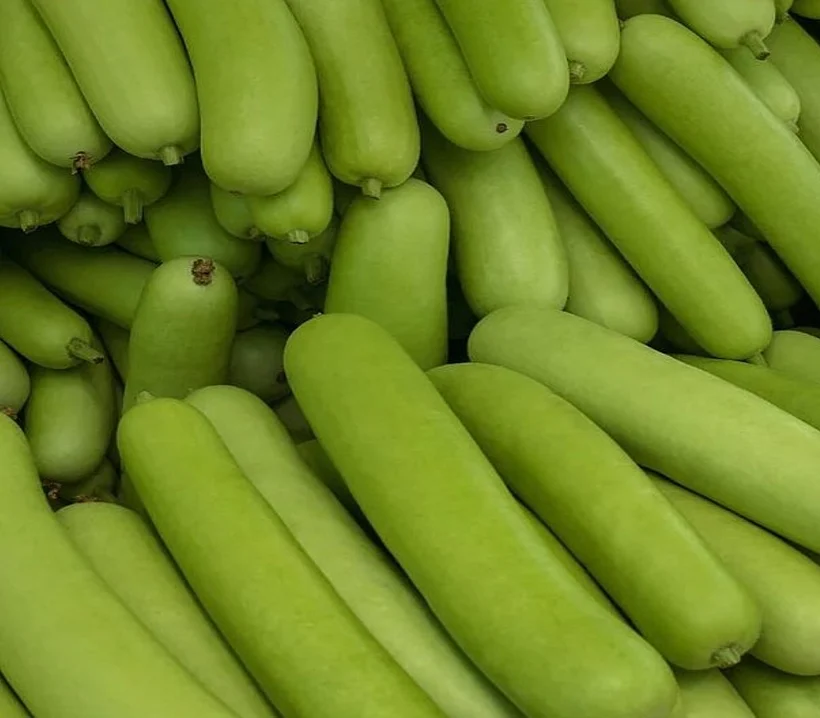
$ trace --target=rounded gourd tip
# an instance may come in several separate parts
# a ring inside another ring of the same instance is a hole
[[[181,164],[183,161],[183,155],[181,151],[178,147],[172,145],[161,148],[158,153],[160,161],[161,160],[165,166],[173,166]]]
[[[30,233],[38,228],[40,223],[39,213],[37,211],[26,209],[19,212],[17,216],[20,227],[21,230],[26,233]]]
[[[714,668],[723,669],[729,668],[739,663],[744,653],[734,644],[730,644],[719,649],[712,654],[711,660],[711,664]]]
[[[367,197],[373,199],[381,199],[382,183],[379,179],[373,178],[368,178],[362,181],[361,186],[362,193]]]
[[[127,224],[138,224],[142,221],[143,215],[143,202],[141,193],[135,188],[128,188],[121,197],[124,219]]]
[[[96,349],[83,339],[77,338],[73,338],[69,342],[66,348],[69,355],[78,360],[93,364],[98,364],[104,361],[105,357],[103,353]]]
[[[93,163],[91,156],[87,153],[81,151],[74,156],[72,160],[71,170],[73,174],[90,169]]]
[[[770,51],[759,32],[755,31],[751,31],[741,38],[740,44],[748,48],[758,60],[765,60],[770,56]]]
[[[101,231],[98,225],[83,225],[77,229],[77,243],[84,246],[91,247],[97,246],[101,240]]]
[[[213,281],[213,277],[216,267],[213,260],[206,258],[196,258],[191,265],[191,275],[196,285],[203,286],[207,286]]]
[[[570,82],[574,84],[582,83],[587,73],[586,67],[583,63],[573,60],[569,60],[569,74]]]
[[[293,244],[305,244],[309,242],[310,238],[309,234],[307,231],[300,229],[296,229],[289,231],[286,237],[287,241]]]

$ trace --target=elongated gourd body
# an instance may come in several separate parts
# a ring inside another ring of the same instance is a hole
[[[205,414],[245,474],[264,497],[342,598],[370,631],[431,697],[447,715],[457,718],[520,718],[519,712],[502,698],[485,678],[472,667],[446,634],[406,580],[384,554],[361,529],[302,460],[287,431],[270,408],[248,393],[232,387],[208,387],[192,393],[186,401]]]
[[[768,366],[792,377],[820,384],[820,338],[807,333],[794,330],[782,330],[774,332],[772,341],[763,354]]]
[[[211,199],[215,216],[220,225],[230,234],[241,239],[256,241],[263,241],[265,235],[256,225],[251,213],[248,197],[226,191],[211,182],[210,190],[211,194]]]
[[[0,675],[0,710],[2,710],[2,715],[6,718],[30,718],[30,715],[20,702],[17,697],[2,677]]]
[[[85,250],[49,233],[41,232],[14,243],[9,250],[22,265],[66,300],[98,317],[109,320],[126,329],[131,326],[142,291],[155,266],[150,262],[127,253],[114,247],[103,248],[93,251]]]
[[[80,0],[68,4],[60,0],[32,0],[63,54],[84,96],[106,134],[123,150],[138,157],[162,160],[166,164],[178,164],[183,156],[196,148],[199,140],[199,116],[194,79],[181,41],[162,0],[145,0],[137,4],[124,0]]]
[[[410,86],[397,48],[379,0],[286,0],[306,36],[315,63],[319,86],[319,130],[323,152],[331,173],[343,182],[361,187],[365,194],[378,198],[381,188],[400,185],[413,173],[419,157],[419,135]]]
[[[270,699],[285,715],[341,718],[392,716],[399,718],[443,718],[443,714],[377,642],[353,614],[266,501],[249,482],[206,417],[194,407],[177,400],[159,398],[137,405],[122,418],[117,439],[125,466],[157,530],[209,614]],[[199,488],[195,497],[185,497],[185,488],[194,478]],[[169,431],[180,435],[171,445],[166,441]]]
[[[665,0],[615,0],[616,8],[618,16],[621,20],[626,20],[636,15],[645,14],[660,14],[672,17],[671,11]]]
[[[535,162],[548,196],[568,259],[570,289],[565,311],[578,315],[643,342],[647,342],[656,334],[658,326],[658,312],[653,296],[631,268],[543,161]]]
[[[562,565],[547,549],[482,453],[419,367],[382,328],[361,316],[336,314],[318,317],[296,329],[285,351],[285,365],[292,390],[316,434],[374,528],[447,629],[471,659],[527,715],[537,718],[594,715],[603,718],[644,718],[670,711],[676,695],[665,665],[646,643],[587,595]],[[592,675],[607,675],[607,687],[593,681]],[[470,595],[470,610],[465,610],[464,597]]]
[[[528,125],[526,132],[554,170],[658,298],[702,346],[716,356],[741,359],[758,353],[770,340],[771,324],[764,306],[730,256],[676,192],[597,89],[589,86],[574,86],[564,106],[553,117]]]
[[[250,0],[240,4],[227,0],[209,2],[206,13],[198,0],[169,0],[168,5],[184,40],[194,70],[201,115],[201,153],[205,171],[214,183],[225,190],[254,195],[274,194],[283,191],[294,182],[308,155],[315,130],[318,102],[316,73],[307,43],[285,0]]]
[[[378,323],[395,338],[423,369],[427,369],[445,363],[447,354],[447,314],[446,279],[450,232],[450,220],[446,202],[436,190],[420,180],[411,179],[401,187],[385,191],[378,204],[362,197],[355,200],[344,217],[334,256],[324,312],[359,314]]]
[[[471,152],[452,145],[427,124],[424,128],[424,164],[432,185],[442,193],[450,208],[453,232],[453,246],[459,279],[470,307],[477,316],[482,316],[500,307],[521,302],[540,306],[563,307],[568,295],[568,269],[566,256],[550,205],[533,163],[522,140],[516,139],[499,149],[488,152]]]
[[[546,6],[559,34],[569,65],[570,81],[576,84],[583,84],[595,82],[605,76],[614,63],[619,51],[619,24],[614,0],[545,0]]]
[[[590,571],[651,644],[675,665],[694,670],[731,666],[755,643],[760,632],[760,614],[751,596],[725,568],[621,448],[583,414],[535,380],[499,366],[473,363],[444,366],[430,371],[428,376],[515,494],[539,516]]]
[[[469,150],[482,151],[497,149],[518,135],[523,128],[523,121],[514,119],[489,105],[482,96],[472,77],[457,42],[434,0],[382,0],[389,24],[402,58],[414,92],[422,109],[441,133],[452,143]]]
[[[66,239],[88,248],[105,246],[113,243],[125,232],[126,224],[122,212],[115,206],[104,201],[90,191],[84,190],[72,207],[58,220],[57,225],[60,232]]]
[[[559,107],[565,98],[569,82],[567,61],[558,32],[545,4],[528,0],[513,0],[502,4],[489,0],[436,0],[459,45],[476,84],[488,103],[515,118],[527,120],[542,118],[551,114]]]
[[[613,81],[644,113],[679,144],[719,182],[743,211],[763,233],[773,248],[816,302],[820,301],[820,243],[807,240],[820,224],[820,207],[816,200],[820,193],[820,166],[796,136],[769,111],[725,60],[698,37],[676,22],[659,16],[645,15],[628,21],[622,31],[622,50],[611,74]]]
[[[791,8],[794,13],[803,17],[814,19],[820,19],[820,2],[817,0],[795,0]]]
[[[675,676],[680,689],[682,701],[682,710],[681,718],[756,718],[751,710],[728,680],[717,670],[691,672],[676,669]]]
[[[30,394],[30,379],[28,371],[16,353],[4,343],[0,341],[0,413],[12,416],[16,416],[25,404]]]
[[[22,136],[31,149],[44,160],[59,167],[80,169],[101,160],[112,148],[111,140],[103,132],[80,91],[62,54],[29,0],[9,0],[0,6],[0,79],[9,109]]]
[[[820,551],[820,486],[815,477],[815,467],[820,458],[820,432],[762,399],[621,335],[575,316],[548,310],[513,307],[497,312],[479,323],[470,338],[469,351],[473,361],[500,364],[535,378],[578,407],[625,448],[634,460],[810,549]]]
[[[728,677],[738,692],[749,706],[756,718],[820,718],[820,678],[812,677],[793,676],[770,667],[761,662],[750,659],[728,672]]]
[[[130,334],[128,361],[128,375],[125,387],[124,412],[133,406],[143,391],[157,397],[183,397],[192,390],[209,385],[223,383],[227,377],[231,346],[235,331],[237,312],[237,289],[228,271],[207,258],[182,257],[165,263],[154,272],[143,290]]]
[[[133,511],[111,503],[89,502],[67,507],[57,512],[57,518],[73,544],[117,597],[144,623],[158,640],[197,678],[241,718],[272,718],[277,714],[267,703],[210,621],[145,521]]]
[[[146,259],[155,264],[160,263],[160,258],[154,246],[146,225],[141,223],[127,228],[125,233],[117,240],[116,244],[130,254]]]
[[[113,594],[71,544],[46,501],[23,433],[10,418],[0,415],[0,444],[4,461],[0,462],[0,511],[0,542],[3,546],[0,562],[1,575],[15,577],[0,585],[0,658],[5,676],[37,718],[62,718],[69,715],[87,718],[146,718],[177,718],[184,715],[205,718],[234,718],[234,714],[202,687],[163,647]],[[86,622],[77,620],[78,610],[94,616],[93,630]],[[87,682],[90,674],[100,681],[98,688],[90,691]]]

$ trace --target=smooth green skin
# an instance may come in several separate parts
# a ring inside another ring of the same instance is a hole
[[[16,353],[0,340],[0,413],[14,416],[18,414],[28,399],[30,392],[30,380],[28,371]]]
[[[447,323],[447,263],[450,240],[450,218],[447,204],[441,194],[429,185],[419,180],[412,179],[400,187],[385,191],[379,203],[364,197],[357,198],[344,216],[334,256],[325,307],[325,313],[350,313],[366,317],[382,326],[424,370],[446,363],[448,348]]]
[[[25,412],[25,432],[41,479],[58,483],[76,483],[88,477],[101,464],[109,445],[115,422],[114,390],[112,368],[107,360],[95,365],[86,363],[72,369],[58,370],[33,367],[31,371],[31,394]]]
[[[258,243],[241,240],[228,233],[217,220],[211,199],[210,184],[202,169],[192,163],[182,167],[173,187],[162,199],[145,210],[145,221],[156,251],[163,262],[183,256],[206,256],[226,267],[237,280],[251,276],[259,266],[262,250]]]
[[[70,502],[108,501],[113,502],[113,495],[119,480],[116,468],[108,458],[104,458],[100,465],[89,475],[79,482],[72,484],[64,484],[59,487],[59,497],[64,500]]]
[[[261,261],[258,271],[243,284],[243,288],[262,299],[269,301],[287,301],[302,286],[304,281],[301,273],[282,266],[266,252]]]
[[[303,243],[296,243],[285,240],[267,239],[266,245],[272,257],[278,264],[301,274],[310,285],[316,285],[321,284],[327,280],[330,263],[334,255],[340,224],[335,215],[326,229],[321,233]]]
[[[236,334],[233,343],[227,379],[227,384],[247,390],[268,404],[286,397],[290,392],[284,372],[283,358],[284,348],[289,334],[284,328],[273,325],[261,325]]]
[[[184,257],[166,262],[156,269],[146,285],[139,303],[130,334],[123,412],[127,412],[136,402],[140,392],[147,392],[156,397],[184,397],[192,390],[205,386],[224,383],[227,377],[233,339],[236,329],[238,302],[236,286],[229,273],[221,265],[213,263],[209,278],[197,279],[198,267],[209,262],[200,258]]]
[[[582,715],[603,718],[646,718],[666,715],[674,702],[676,689],[666,664],[648,644],[588,596],[557,558],[551,555],[496,472],[420,368],[381,327],[357,315],[332,314],[319,317],[297,328],[286,347],[285,364],[291,387],[321,443],[376,531],[451,635],[477,666],[530,718],[568,718]],[[594,680],[605,674],[606,683]]]
[[[794,378],[816,383],[820,383],[820,338],[811,335],[804,332],[793,330],[782,330],[774,332],[772,341],[763,353],[765,359],[769,367],[784,373]]]
[[[327,228],[332,218],[334,209],[333,194],[333,183],[318,145],[314,144],[306,161],[292,184],[278,194],[266,196],[251,196],[246,199],[254,223],[264,235],[276,239],[303,242],[320,234]]]
[[[212,204],[217,221],[225,230],[235,237],[242,239],[254,241],[264,241],[265,234],[257,227],[251,213],[248,197],[226,191],[211,182],[210,188]]]
[[[467,660],[441,627],[413,588],[384,552],[375,545],[304,462],[286,429],[267,406],[251,394],[232,387],[209,387],[193,393],[186,401],[204,414],[214,427],[242,471],[268,503],[353,613],[440,708],[445,715],[455,718],[520,718],[521,714],[499,694]]]
[[[54,233],[39,232],[16,243],[12,251],[22,264],[38,278],[71,303],[97,316],[127,328],[131,326],[142,291],[155,267],[152,263],[127,253],[115,247],[102,248],[90,251],[66,241]]]
[[[754,40],[749,39],[752,35],[756,36],[756,41],[760,42],[770,34],[774,26],[776,13],[773,0],[719,0],[706,4],[699,0],[665,0],[679,18],[695,32],[716,47],[724,49],[743,47],[758,56],[763,48],[758,49]],[[766,53],[758,59],[765,59]]]
[[[76,339],[90,345],[93,340],[91,328],[81,316],[48,291],[35,277],[18,265],[8,260],[0,259],[0,285],[3,289],[0,293],[0,338],[28,360],[41,366],[52,369],[67,369],[78,364],[81,360],[69,351],[69,343]]]
[[[753,365],[748,363],[713,359],[703,357],[686,355],[676,355],[678,359],[721,378],[766,400],[810,425],[820,430],[820,388],[815,382],[799,379],[770,367]]]
[[[128,718],[196,716],[204,718],[237,718],[233,713],[200,686],[112,593],[73,546],[44,497],[34,463],[22,432],[12,420],[0,415],[0,443],[3,459],[0,463],[0,542],[4,546],[0,558],[1,575],[14,577],[14,581],[4,581],[0,595],[0,662],[7,678],[36,718]],[[93,615],[93,625],[76,619],[79,607]],[[89,691],[88,675],[101,682]]]
[[[778,24],[785,21],[789,18],[788,13],[794,4],[794,0],[774,0],[775,7],[777,15],[776,22]],[[801,2],[806,2],[806,0],[801,0]],[[807,0],[810,2],[813,0]]]
[[[99,320],[96,325],[98,331],[105,347],[108,356],[113,363],[116,370],[120,378],[123,382],[127,379],[128,371],[128,348],[130,335],[128,330],[106,320]]]
[[[492,0],[436,0],[460,47],[467,65],[482,95],[489,104],[512,117],[527,120],[545,117],[555,112],[565,99],[569,83],[568,63],[559,34],[543,0],[512,0],[500,4]]]
[[[686,153],[642,114],[619,90],[607,81],[598,85],[610,106],[638,141],[672,187],[676,190],[696,216],[710,228],[720,227],[730,220],[735,213],[736,207],[722,188]]]
[[[4,158],[0,170],[0,214],[3,226],[15,227],[30,231],[38,226],[53,222],[69,210],[76,200],[80,190],[80,179],[64,169],[47,163],[31,150],[17,129],[6,100],[0,94],[0,155]]]
[[[26,710],[6,682],[0,677],[0,710],[5,718],[30,718],[30,714]]]
[[[636,15],[645,14],[658,14],[671,16],[672,14],[665,0],[615,0],[616,8],[618,16],[621,20],[626,20]]]
[[[703,348],[699,345],[670,313],[665,308],[661,307],[659,317],[659,337],[666,341],[676,350],[681,351],[700,356],[708,354]],[[719,360],[722,361],[731,361],[729,360]]]
[[[497,149],[520,134],[524,121],[514,119],[487,104],[475,84],[457,42],[434,0],[381,0],[415,95],[422,109],[441,133],[453,144],[472,151],[487,151]]]
[[[729,358],[744,358],[754,355],[769,343],[772,325],[763,304],[732,259],[685,202],[598,90],[590,86],[575,86],[563,107],[553,117],[528,125],[527,134],[570,191],[654,293],[698,342],[714,355]]]
[[[721,51],[722,55],[744,79],[755,93],[774,114],[786,123],[794,131],[798,131],[798,120],[800,113],[800,99],[796,91],[785,78],[772,61],[758,61],[745,47]]]
[[[820,680],[816,677],[807,677],[793,676],[776,670],[760,662],[749,659],[726,674],[734,687],[749,706],[757,718],[820,718]]]
[[[753,656],[781,670],[798,675],[820,675],[820,619],[816,607],[820,601],[820,567],[797,549],[752,523],[693,493],[655,476],[655,485],[700,536],[725,567],[747,590],[759,608],[762,616],[762,630],[759,640],[751,650]]]
[[[294,397],[291,395],[276,403],[273,408],[277,416],[292,437],[294,441],[299,442],[310,440],[314,438],[311,427]]]
[[[814,79],[820,71],[820,48],[814,38],[810,35],[793,18],[788,17],[776,27],[767,40],[772,53],[769,61],[775,66],[798,94],[800,99],[801,110],[798,122],[800,139],[816,158],[820,156],[820,89]]]
[[[58,220],[57,226],[61,234],[67,239],[86,248],[106,246],[116,241],[126,231],[126,223],[121,210],[115,206],[104,201],[88,190],[81,192],[71,209]]]
[[[536,160],[536,165],[550,203],[568,259],[570,291],[565,311],[578,315],[643,342],[647,342],[656,334],[658,327],[658,311],[654,298],[640,279],[544,162]]]
[[[794,13],[803,17],[815,19],[820,19],[820,2],[817,0],[795,0],[792,6],[792,10]]]
[[[645,15],[629,20],[622,31],[622,50],[610,76],[623,92],[653,121],[666,132],[715,178],[766,237],[773,248],[817,303],[820,298],[820,244],[806,241],[820,221],[820,206],[815,199],[820,193],[820,167],[795,134],[766,108],[744,81],[720,55],[694,34],[667,18]]]
[[[192,406],[174,399],[153,399],[133,408],[121,421],[117,439],[126,469],[163,541],[213,620],[272,702],[287,716],[350,717],[444,718],[442,714],[356,618],[270,506],[244,474],[205,415]],[[198,488],[191,496],[191,481]]]
[[[715,235],[732,255],[768,309],[775,312],[791,308],[804,296],[804,290],[768,245],[744,234],[728,225],[715,230]]]
[[[419,159],[420,139],[411,90],[400,56],[379,0],[349,0],[343,3],[325,0],[286,0],[308,41],[316,67],[320,88],[319,136],[327,165],[332,174],[342,181],[355,186],[374,185],[370,192],[378,196],[379,186],[389,187],[401,185],[412,173]]]
[[[133,156],[117,149],[100,162],[83,171],[84,179],[89,188],[97,197],[106,202],[123,208],[125,221],[129,224],[137,224],[142,220],[143,208],[157,201],[166,194],[172,183],[172,174],[171,169],[160,163]]]
[[[626,453],[582,413],[533,379],[501,367],[484,364],[460,364],[437,368],[427,375],[513,492],[536,513],[599,582],[647,640],[673,664],[693,670],[734,665],[760,636],[760,613],[747,591],[732,577]]]
[[[137,256],[158,264],[161,260],[155,248],[146,224],[141,223],[127,228],[124,234],[117,240],[116,244],[130,253]]]
[[[69,4],[59,0],[32,0],[63,54],[83,95],[106,134],[123,150],[138,157],[163,160],[167,165],[181,162],[181,155],[194,151],[199,141],[199,112],[193,75],[183,46],[173,22],[161,0],[148,0],[135,4],[127,0],[78,0]],[[87,41],[93,35],[94,42]]]
[[[614,63],[620,48],[620,30],[614,0],[543,0],[557,30],[569,64],[570,80],[573,84],[585,84],[594,82],[605,76]]]
[[[29,0],[8,0],[0,5],[0,79],[5,97],[19,131],[30,148],[44,160],[59,167],[72,168],[95,162],[105,157],[112,148],[111,140],[103,132],[88,106],[56,44]]]
[[[815,429],[755,395],[579,317],[553,311],[519,307],[502,310],[482,320],[470,336],[469,351],[472,360],[503,365],[535,378],[575,405],[616,440],[640,465],[650,468],[809,549],[820,551],[820,486],[816,479],[816,467],[820,457],[820,435]]]
[[[78,552],[88,560],[94,570],[115,594],[185,668],[240,718],[271,718],[278,715],[265,700],[208,618],[146,522],[136,513],[118,505],[103,503],[74,504],[57,512],[57,518]]]
[[[242,3],[222,2],[212,4],[205,13],[200,0],[169,0],[168,5],[184,40],[194,71],[202,121],[201,138],[203,164],[210,179],[222,189],[252,195],[266,195],[282,192],[295,181],[310,151],[317,119],[318,93],[316,73],[307,42],[284,0],[246,0]]]
[[[302,460],[310,469],[315,477],[321,480],[350,514],[358,520],[366,520],[342,477],[324,450],[316,439],[311,439],[298,443],[296,447]]]
[[[755,716],[728,680],[718,670],[692,672],[675,670],[675,675],[681,692],[682,708],[681,718],[755,718]]]
[[[534,165],[522,140],[517,139],[492,152],[469,152],[449,143],[430,125],[424,127],[423,161],[432,185],[442,193],[451,211],[454,252],[459,279],[470,307],[477,316],[483,316],[500,307],[518,303],[559,308],[564,307],[568,294],[568,261],[550,205]]]

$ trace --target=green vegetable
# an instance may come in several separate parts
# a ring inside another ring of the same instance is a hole
[[[647,343],[656,333],[658,326],[658,310],[651,294],[629,266],[544,162],[536,160],[536,165],[553,211],[560,235],[568,257],[570,291],[565,310]]]
[[[128,330],[106,320],[101,320],[97,322],[97,328],[106,350],[108,356],[113,363],[116,370],[120,378],[124,383],[127,378],[128,370],[128,348],[130,336]]]
[[[259,243],[244,241],[229,234],[218,222],[211,202],[210,183],[200,168],[192,163],[181,168],[177,181],[165,197],[145,210],[145,221],[156,251],[163,262],[183,256],[203,256],[214,260],[228,269],[235,278],[240,279],[251,276],[260,264],[261,250]]]
[[[300,442],[309,440],[313,438],[313,432],[298,403],[294,397],[291,395],[278,402],[273,407],[277,416],[292,437],[294,441]]]
[[[672,677],[661,658],[623,623],[589,597],[557,558],[550,554],[497,474],[419,367],[384,330],[371,321],[354,315],[332,314],[316,318],[296,329],[286,348],[285,365],[291,387],[319,439],[376,531],[452,636],[472,660],[526,715],[540,718],[661,716],[670,710],[676,697]],[[607,675],[606,688],[594,678]]]
[[[560,308],[566,303],[568,291],[568,270],[566,254],[561,242],[553,214],[537,172],[522,140],[516,139],[499,149],[488,152],[469,152],[449,143],[431,125],[424,126],[423,162],[432,185],[442,193],[451,210],[454,252],[459,279],[470,307],[477,316],[482,316],[502,306],[519,303]]]
[[[201,718],[234,718],[234,714],[193,679],[113,594],[69,541],[44,497],[34,464],[23,433],[10,418],[0,416],[0,515],[0,575],[15,579],[3,581],[0,591],[0,660],[5,676],[34,715],[40,718],[75,716],[86,718],[179,718],[186,715]],[[78,611],[93,617],[93,621],[78,620]],[[96,687],[89,687],[90,675]]]
[[[138,157],[159,159],[168,165],[179,164],[183,156],[196,148],[199,138],[199,117],[195,86],[189,63],[173,22],[161,0],[145,0],[136,5],[128,0],[79,0],[69,3],[59,0],[31,0],[63,53],[81,91],[106,134],[123,150]]]
[[[33,367],[31,373],[31,393],[25,413],[25,431],[38,472],[42,479],[59,483],[76,483],[88,477],[102,462],[109,444],[115,423],[113,377],[110,362],[104,361],[98,364],[85,363],[75,368],[59,370]]]
[[[209,387],[192,393],[186,401],[201,411],[213,425],[243,472],[281,519],[307,554],[362,623],[408,673],[433,699],[447,716],[469,718],[520,718],[520,714],[468,662],[437,622],[421,599],[387,556],[375,546],[322,483],[303,462],[286,429],[266,405],[248,393],[231,387]]]
[[[363,196],[355,200],[343,218],[329,283],[325,312],[358,314],[374,321],[390,333],[422,368],[427,369],[445,363],[447,355],[447,308],[446,281],[450,231],[450,219],[446,201],[435,189],[419,180],[412,179],[400,187],[385,191],[380,202],[376,203]]]
[[[30,718],[30,715],[2,677],[0,675],[0,709],[4,718]]]
[[[122,212],[115,206],[104,201],[91,192],[86,191],[81,193],[74,204],[58,221],[57,225],[61,234],[66,238],[85,247],[98,247],[108,245],[114,242],[125,232],[126,224]]]
[[[237,333],[234,339],[232,349],[227,379],[228,383],[236,387],[240,387],[254,394],[264,401],[270,403],[282,398],[290,392],[284,372],[283,363],[284,348],[289,333],[281,327],[273,325],[261,325]]]
[[[709,174],[666,135],[651,122],[610,82],[603,82],[598,85],[610,106],[632,133],[672,187],[676,190],[696,216],[710,228],[720,227],[730,220],[735,212],[735,205],[725,192]]]
[[[545,0],[548,11],[555,24],[569,64],[570,81],[574,84],[595,82],[605,76],[614,63],[619,51],[619,25],[614,0]]]
[[[105,458],[97,468],[88,476],[76,483],[60,485],[58,492],[59,498],[69,502],[75,502],[80,503],[105,501],[114,504],[114,494],[118,481],[117,471],[109,459]]]
[[[214,213],[219,224],[230,234],[241,239],[256,241],[264,241],[264,235],[256,225],[250,210],[249,198],[239,194],[226,191],[211,182],[210,190]]]
[[[291,269],[284,267],[273,259],[269,253],[265,253],[262,258],[259,270],[250,277],[243,285],[244,289],[262,299],[274,302],[291,301],[295,304],[304,306],[307,301],[300,291],[304,283],[303,275]]]
[[[807,333],[794,330],[775,331],[772,340],[763,355],[768,366],[794,378],[817,383],[820,381],[820,339]]]
[[[820,678],[793,676],[776,670],[760,662],[748,659],[728,673],[729,679],[753,712],[755,718],[820,718]]]
[[[296,447],[303,462],[308,466],[315,476],[323,482],[350,514],[360,521],[366,520],[346,484],[328,456],[316,439],[310,439],[297,444]]]
[[[342,181],[359,187],[367,195],[378,199],[382,187],[400,186],[412,173],[419,158],[419,137],[411,91],[400,56],[379,0],[286,0],[305,34],[316,66],[320,89],[319,134],[325,159],[332,174]]]
[[[184,40],[194,71],[202,121],[202,161],[209,178],[224,190],[252,195],[274,194],[283,191],[295,181],[308,155],[314,134],[318,101],[316,73],[305,38],[284,0],[255,0],[238,4],[231,2],[211,5],[205,13],[199,0],[169,0],[168,5]]]
[[[492,0],[436,0],[459,45],[472,75],[481,93],[490,105],[514,118],[529,120],[547,116],[555,112],[565,99],[569,82],[567,59],[556,27],[544,3],[525,0],[511,0],[500,4]]]
[[[238,302],[237,331],[243,331],[257,326],[264,318],[275,322],[278,318],[276,310],[261,306],[261,300],[257,297],[249,292],[243,287],[238,287]]]
[[[334,254],[339,228],[339,221],[334,217],[326,229],[320,234],[303,243],[296,243],[280,239],[266,239],[266,245],[271,255],[278,264],[293,271],[301,274],[310,285],[316,285],[324,283],[328,279],[329,266]]]
[[[503,365],[537,379],[576,406],[617,441],[640,465],[650,468],[807,548],[820,552],[820,485],[816,479],[816,466],[820,456],[820,433],[797,419],[748,392],[581,318],[555,311],[518,307],[503,309],[480,322],[470,338],[469,352],[471,360]]]
[[[814,299],[820,301],[820,244],[805,241],[820,221],[820,207],[816,200],[820,193],[820,167],[794,134],[757,99],[742,79],[722,57],[696,36],[668,18],[646,15],[629,20],[622,31],[622,51],[610,75],[620,89],[646,114],[679,144],[717,180],[766,237],[772,247]],[[766,191],[761,191],[761,180],[766,182]]]
[[[670,184],[597,89],[590,86],[574,86],[564,106],[550,118],[528,125],[527,133],[567,187],[659,299],[702,346],[716,356],[742,359],[757,353],[770,341],[771,322],[761,301],[728,254]],[[658,237],[663,237],[663,252],[658,252]],[[653,16],[638,16],[633,22]]]
[[[197,679],[241,718],[269,718],[277,714],[267,703],[209,620],[147,524],[136,513],[116,505],[100,503],[86,503],[63,508],[56,515],[73,544],[112,591],[144,624],[164,647]]]
[[[681,692],[682,708],[681,718],[756,718],[750,709],[727,679],[718,670],[692,672],[676,670],[675,675]]]
[[[4,343],[0,341],[0,413],[14,417],[19,413],[28,399],[30,392],[30,380],[28,371],[16,353]]]
[[[444,718],[434,705],[360,623],[236,463],[207,418],[195,408],[178,400],[161,398],[142,403],[124,415],[119,428],[118,443],[126,468],[162,539],[217,626],[270,699],[287,716],[335,717],[392,716],[399,718]],[[189,491],[193,480],[198,490]]]
[[[668,6],[666,0],[615,0],[616,8],[619,18],[625,20],[640,14],[660,14],[672,17],[671,11]]]
[[[124,412],[133,406],[143,391],[157,397],[182,397],[198,387],[222,383],[226,381],[237,316],[237,291],[229,272],[211,260],[202,258],[182,257],[164,263],[153,273],[142,294],[130,334],[128,358],[128,374],[125,385]]]
[[[776,24],[779,24],[789,19],[789,10],[793,7],[794,0],[774,0],[774,2],[776,13]]]
[[[154,270],[154,265],[113,247],[102,248],[91,251],[76,246],[52,234],[41,232],[13,244],[12,253],[25,267],[64,298],[94,315],[113,322],[128,329],[133,320],[142,290]]]
[[[667,0],[668,4],[681,19],[685,23],[714,46],[725,49],[743,47],[759,60],[763,60],[770,54],[763,40],[771,33],[775,20],[775,10],[773,0],[715,0],[709,3],[704,3],[700,0]]]
[[[103,161],[95,164],[84,171],[83,176],[88,186],[95,195],[106,202],[121,207],[125,223],[136,224],[142,221],[143,208],[154,203],[167,193],[172,181],[172,175],[170,169],[162,164],[133,156],[116,149]]]
[[[514,119],[489,105],[481,95],[472,77],[456,40],[434,0],[382,0],[388,20],[418,102],[426,114],[441,133],[453,144],[474,151],[486,151],[499,148],[518,135],[523,128],[523,121]]]
[[[0,259],[0,338],[28,360],[47,368],[56,369],[68,369],[82,361],[97,362],[103,361],[103,356],[91,346],[93,335],[88,323],[78,314],[60,301],[28,272],[18,265],[6,259]]]
[[[29,0],[8,0],[0,5],[0,80],[9,109],[19,131],[30,148],[45,161],[62,168],[81,169],[103,158],[111,149],[112,143],[99,126],[80,91],[60,51]]]
[[[760,633],[760,613],[752,598],[726,570],[617,444],[579,411],[534,380],[501,367],[482,364],[458,364],[435,369],[427,375],[513,492],[550,527],[578,560],[582,562],[636,626],[640,633],[672,663],[693,670],[732,666],[754,644]]]
[[[137,225],[129,226],[121,237],[117,240],[116,244],[130,253],[155,263],[160,263],[160,258],[154,246],[146,225],[143,222]]]
[[[797,15],[808,18],[816,19],[820,19],[820,2],[817,0],[794,0],[791,10]]]

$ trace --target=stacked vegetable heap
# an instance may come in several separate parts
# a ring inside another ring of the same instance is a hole
[[[0,549],[0,718],[820,718],[820,44],[818,0],[84,0],[0,0]]]

